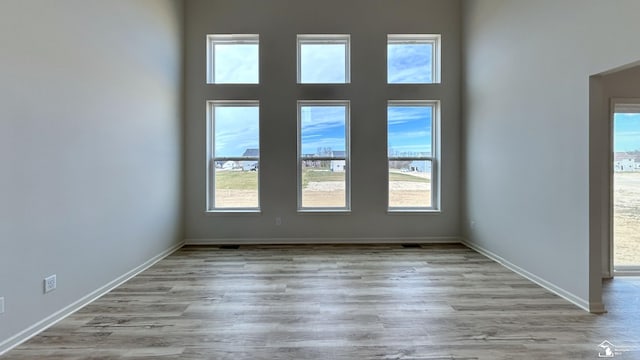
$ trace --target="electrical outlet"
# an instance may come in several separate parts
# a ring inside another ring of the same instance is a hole
[[[47,293],[52,291],[56,289],[57,285],[57,281],[55,273],[54,275],[44,278],[44,293]]]
[[[282,220],[281,217],[276,217],[275,219],[275,223],[278,227],[279,226],[282,224]]]
[[[4,306],[5,302],[4,297],[0,297],[0,314],[4,313],[5,309],[5,304]]]

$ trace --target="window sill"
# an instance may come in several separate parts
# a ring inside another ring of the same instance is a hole
[[[213,216],[225,216],[243,215],[241,216],[248,215],[261,215],[262,213],[260,209],[217,209],[215,210],[206,210],[204,215]]]
[[[299,209],[298,208],[297,213],[303,215],[350,215],[352,210],[348,209]]]
[[[392,215],[437,215],[441,214],[442,211],[438,209],[412,209],[409,208],[405,209],[389,209],[387,210],[387,214]]]

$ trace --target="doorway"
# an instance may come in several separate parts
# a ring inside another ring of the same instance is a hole
[[[612,230],[613,248],[612,252],[614,275],[640,275],[640,99],[613,99],[612,104],[612,159],[611,166]]]

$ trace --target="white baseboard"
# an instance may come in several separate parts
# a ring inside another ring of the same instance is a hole
[[[181,242],[153,257],[141,265],[133,269],[76,301],[60,310],[52,314],[15,335],[4,341],[0,342],[0,356],[26,341],[89,304],[110,291],[142,272],[169,255],[182,247],[185,242]]]
[[[636,267],[632,267],[634,268],[620,268],[614,269],[614,275],[609,278],[613,278],[615,276],[640,276],[640,270]]]
[[[337,238],[310,238],[306,237],[292,238],[249,238],[235,239],[231,238],[211,239],[185,239],[185,245],[227,245],[231,244],[238,245],[258,245],[281,244],[376,244],[396,244],[409,243],[432,244],[461,243],[461,239],[457,237],[442,236],[444,237],[395,237],[391,238],[361,237]]]
[[[592,303],[542,278],[516,265],[496,254],[478,245],[468,241],[462,238],[461,243],[470,248],[502,265],[512,271],[535,283],[570,302],[582,309],[592,313],[602,313],[606,312],[603,303]]]

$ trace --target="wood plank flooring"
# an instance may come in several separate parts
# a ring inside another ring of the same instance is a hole
[[[620,278],[605,283],[607,315],[589,314],[462,245],[424,245],[418,248],[404,248],[399,245],[306,246],[242,246],[238,249],[221,249],[214,247],[185,247],[101,298],[0,358],[4,360],[44,359],[348,359],[598,359],[599,344],[606,339],[616,346],[616,359],[640,359],[640,280]]]

